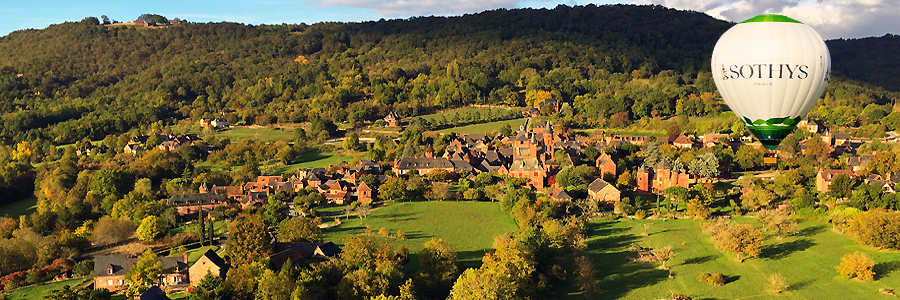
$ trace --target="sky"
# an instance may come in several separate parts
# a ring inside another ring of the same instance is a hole
[[[825,39],[882,36],[887,33],[900,34],[900,0],[628,0],[624,1],[606,0],[593,1],[585,0],[552,1],[548,0],[243,0],[155,0],[151,1],[71,0],[47,0],[27,1],[7,0],[0,8],[0,37],[14,31],[32,28],[38,29],[68,21],[80,21],[86,17],[106,15],[112,20],[127,22],[132,21],[142,14],[149,13],[196,22],[217,22],[224,21],[251,24],[311,24],[324,21],[351,22],[385,19],[400,19],[418,16],[452,16],[475,13],[498,8],[553,8],[560,4],[569,6],[593,4],[657,4],[672,8],[702,12],[719,19],[739,22],[760,14],[782,14],[811,26]]]

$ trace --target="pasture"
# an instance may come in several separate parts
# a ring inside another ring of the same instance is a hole
[[[895,289],[900,287],[900,255],[895,252],[881,251],[857,244],[851,238],[832,232],[830,224],[799,219],[799,234],[781,239],[767,235],[759,257],[746,259],[743,263],[737,263],[733,254],[717,251],[710,238],[702,233],[698,222],[689,219],[679,220],[637,220],[625,219],[616,221],[596,221],[589,224],[589,255],[595,263],[601,291],[600,299],[664,299],[674,292],[700,299],[894,299],[898,297],[879,294],[879,288]],[[875,260],[875,280],[864,282],[842,279],[835,269],[842,255],[860,250]],[[676,256],[668,262],[674,278],[669,278],[669,271],[660,270],[658,262],[633,262],[629,260],[629,246],[634,243],[653,248],[673,245]],[[768,276],[780,272],[790,286],[789,291],[777,296],[767,292]],[[713,286],[697,280],[700,273],[723,273],[727,278],[725,286]],[[755,219],[740,216],[736,221],[760,226]],[[650,224],[648,237],[642,236],[643,224]],[[579,299],[579,295],[569,294],[569,299]]]
[[[342,224],[323,231],[325,241],[331,241],[341,245],[345,238],[365,233],[365,223],[369,224],[372,232],[377,233],[381,227],[386,227],[394,236],[399,229],[405,233],[406,239],[371,237],[378,241],[385,241],[395,249],[401,245],[408,247],[411,254],[410,264],[418,264],[413,255],[423,249],[424,243],[434,238],[445,239],[459,254],[459,261],[466,262],[464,266],[478,266],[485,250],[492,249],[493,237],[509,233],[517,233],[518,227],[507,212],[503,211],[498,203],[445,201],[441,202],[417,202],[395,203],[373,210],[366,219],[361,220],[356,216],[346,219],[342,218]],[[334,219],[328,218],[324,222],[330,222]]]

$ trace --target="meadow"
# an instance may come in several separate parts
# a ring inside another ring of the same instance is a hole
[[[514,131],[525,122],[525,118],[519,118],[515,119],[470,125],[448,128],[436,131],[442,133],[471,134],[478,134],[476,133],[487,134],[493,132],[498,132],[503,125],[508,124],[511,128]]]
[[[29,215],[35,211],[37,207],[37,199],[34,195],[30,197],[26,198],[9,203],[4,204],[0,206],[0,216],[8,215],[11,217],[16,218],[21,215]]]
[[[507,212],[503,211],[498,203],[445,201],[443,202],[417,202],[395,203],[373,210],[366,219],[360,220],[356,215],[347,220],[343,218],[341,225],[324,230],[324,240],[342,244],[345,238],[365,233],[365,223],[369,224],[372,232],[377,233],[381,227],[385,227],[394,235],[399,230],[405,233],[407,239],[372,237],[372,239],[386,242],[395,249],[403,244],[410,250],[411,256],[410,264],[418,264],[413,255],[423,249],[424,243],[434,238],[441,238],[448,242],[459,255],[464,267],[478,266],[485,250],[490,250],[495,236],[517,232],[518,228]],[[330,218],[322,221],[332,222]]]
[[[247,138],[266,142],[271,141],[282,140],[289,141],[295,139],[295,132],[292,130],[278,128],[264,127],[233,127],[217,131],[217,132],[209,135],[221,139],[226,137],[233,141],[239,141]]]
[[[693,220],[637,220],[625,219],[616,221],[596,221],[590,223],[588,237],[589,255],[597,266],[601,299],[664,299],[674,292],[700,299],[894,299],[898,297],[879,294],[879,288],[894,289],[900,287],[900,256],[897,252],[881,251],[857,244],[851,238],[833,232],[830,225],[818,221],[798,220],[800,233],[781,239],[768,235],[758,257],[746,259],[741,263],[736,262],[734,254],[717,251],[709,237],[702,233],[698,222]],[[861,281],[841,278],[835,269],[842,255],[860,250],[875,260],[875,281]],[[673,245],[676,256],[668,262],[673,278],[669,278],[669,271],[660,270],[657,262],[629,262],[629,245],[636,244],[653,248]],[[768,276],[779,272],[790,286],[789,290],[776,297],[767,290]],[[723,273],[727,278],[725,286],[713,286],[697,280],[700,273]],[[755,219],[740,216],[736,221],[760,226]],[[642,236],[643,224],[650,224],[648,237]],[[579,295],[569,294],[569,299],[580,299]]]

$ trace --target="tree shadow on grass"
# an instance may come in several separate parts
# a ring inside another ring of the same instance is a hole
[[[485,250],[475,250],[473,251],[463,251],[457,252],[457,262],[458,269],[460,273],[468,268],[477,268],[481,267],[482,263],[482,259],[485,254]]]
[[[698,264],[702,264],[710,261],[716,258],[714,257],[716,256],[708,255],[707,256],[695,257],[690,258],[685,260],[682,264],[683,265]]]
[[[807,286],[811,285],[814,281],[815,280],[806,280],[808,281],[804,281],[796,283],[790,285],[787,290],[790,291],[794,291],[799,290],[806,287]]]
[[[900,261],[892,261],[888,262],[883,262],[874,264],[873,271],[875,272],[874,279],[876,280],[880,280],[899,268],[900,268]]]
[[[784,242],[779,244],[766,246],[762,247],[759,258],[774,260],[779,260],[785,258],[792,253],[799,251],[803,251],[811,247],[816,245],[814,242],[808,239],[801,239],[791,242]]]
[[[813,226],[805,228],[801,230],[797,233],[794,235],[797,236],[808,237],[816,235],[826,230],[827,226],[823,225],[815,225],[817,226]]]
[[[592,251],[590,257],[596,266],[597,278],[601,280],[601,290],[600,299],[616,299],[625,296],[628,292],[639,288],[656,284],[667,279],[669,275],[668,271],[658,269],[656,263],[644,263],[632,262],[628,259],[632,254],[627,248],[639,239],[638,235],[633,234],[629,228],[614,227],[615,222],[604,222],[600,223],[591,223],[589,235],[599,237],[588,242],[588,246]]]
[[[725,283],[726,285],[730,283],[734,282],[740,279],[742,277],[738,275],[733,275],[735,276],[725,276]]]

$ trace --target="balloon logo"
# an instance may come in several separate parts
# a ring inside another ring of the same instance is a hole
[[[790,18],[779,15],[760,15],[737,24],[723,34],[715,46],[712,56],[711,65],[715,84],[727,104],[746,125],[749,131],[768,149],[776,149],[783,138],[790,134],[802,117],[808,113],[822,95],[830,77],[831,60],[828,49],[822,38],[810,27]]]

